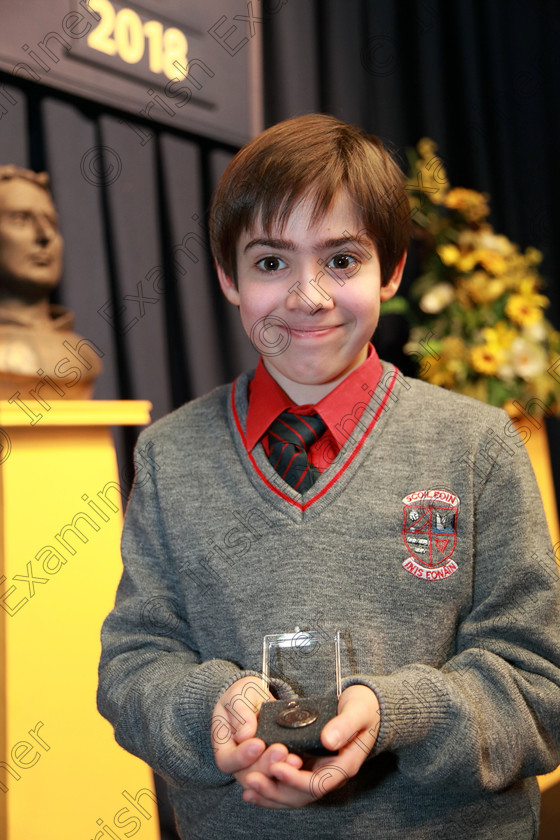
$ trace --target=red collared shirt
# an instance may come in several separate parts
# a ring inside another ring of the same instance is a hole
[[[261,358],[257,366],[254,377],[249,386],[249,402],[246,432],[247,449],[251,451],[260,441],[268,456],[269,450],[266,434],[270,425],[283,411],[291,409],[300,414],[319,413],[327,427],[321,438],[309,448],[309,456],[312,464],[322,472],[329,466],[353,432],[373,391],[379,382],[382,372],[382,367],[375,349],[369,344],[367,359],[315,405],[296,405],[267,371]]]

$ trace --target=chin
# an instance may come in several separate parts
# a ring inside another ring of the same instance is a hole
[[[339,372],[333,371],[326,371],[314,373],[303,372],[299,375],[295,371],[286,377],[301,385],[312,386],[325,386],[344,376],[347,370],[343,370]]]
[[[11,284],[11,290],[14,295],[20,297],[26,297],[35,296],[44,297],[57,287],[59,279],[58,275],[55,277],[51,275],[28,275],[24,278],[20,278]]]

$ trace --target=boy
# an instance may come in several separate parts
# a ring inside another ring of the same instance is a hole
[[[365,838],[530,840],[538,835],[538,789],[534,777],[558,764],[560,656],[557,570],[535,481],[520,440],[505,437],[508,420],[504,412],[402,376],[393,366],[379,361],[369,341],[377,325],[380,304],[398,290],[408,243],[407,203],[400,171],[379,142],[329,116],[311,115],[284,122],[264,132],[236,155],[220,182],[211,211],[211,240],[222,292],[238,308],[245,330],[262,354],[256,371],[176,411],[141,434],[141,444],[154,447],[153,479],[132,490],[123,536],[124,571],[115,608],[104,624],[98,708],[114,725],[117,740],[167,778],[182,838]],[[265,692],[261,679],[262,636],[299,629],[343,633],[345,662],[338,714],[323,727],[320,740],[333,754],[307,760],[255,737],[261,702],[296,696],[288,681],[274,677]],[[158,604],[157,622],[149,610]]]

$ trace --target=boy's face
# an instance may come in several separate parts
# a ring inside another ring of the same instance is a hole
[[[317,223],[310,227],[311,202],[304,199],[294,208],[283,230],[272,230],[270,236],[258,227],[240,236],[237,249],[238,287],[218,268],[221,286],[228,300],[239,307],[244,328],[253,343],[262,354],[266,368],[285,391],[299,402],[316,402],[366,359],[368,344],[377,326],[381,301],[390,299],[398,289],[404,264],[404,255],[387,284],[382,287],[379,261],[374,243],[365,235],[354,205],[346,193],[341,193]]]

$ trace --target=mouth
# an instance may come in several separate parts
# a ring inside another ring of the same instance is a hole
[[[333,332],[343,326],[339,324],[335,324],[333,325],[318,327],[311,327],[297,328],[288,326],[289,333],[293,336],[312,339],[319,338]]]
[[[30,260],[33,264],[40,266],[48,266],[52,263],[54,258],[52,256],[45,254],[38,254],[34,255],[31,255]]]

